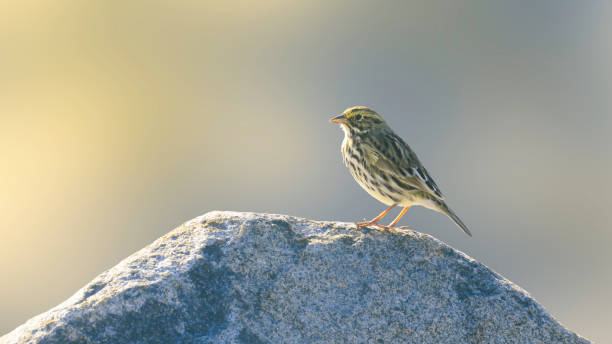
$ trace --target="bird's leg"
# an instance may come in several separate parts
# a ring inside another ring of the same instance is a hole
[[[385,227],[382,225],[378,224],[378,220],[379,221],[391,210],[397,205],[393,204],[387,209],[382,212],[376,217],[370,221],[356,223],[357,227],[362,228],[362,227],[366,227],[372,225],[380,226]]]
[[[393,228],[395,225],[401,218],[410,207],[411,206],[406,206],[408,207],[404,207],[397,217],[393,220],[393,222],[389,224],[388,229],[391,228]]]

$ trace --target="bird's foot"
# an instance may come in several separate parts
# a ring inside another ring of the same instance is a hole
[[[376,221],[367,221],[365,222],[361,222],[355,223],[358,228],[373,226],[379,229],[386,230],[393,230],[394,227],[382,225]]]
[[[366,221],[362,222],[356,222],[355,225],[359,228],[367,227],[376,223],[377,222],[369,221]]]
[[[366,221],[362,222],[358,222],[354,224],[359,228],[367,227],[372,226],[377,226],[375,227],[384,226],[375,221]]]

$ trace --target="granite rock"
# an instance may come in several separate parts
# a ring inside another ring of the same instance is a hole
[[[1,343],[367,343],[588,343],[588,341],[562,326],[524,290],[475,260],[430,236],[409,230],[394,233],[365,228],[359,229],[351,223],[313,221],[289,216],[215,211],[187,222],[100,275],[60,305],[31,319],[10,333],[0,338]]]

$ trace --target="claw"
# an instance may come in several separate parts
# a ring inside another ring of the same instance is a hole
[[[387,226],[385,226],[378,224],[378,221],[382,219],[388,212],[396,206],[396,204],[392,205],[387,209],[381,213],[375,218],[370,221],[362,222],[355,223],[358,228],[360,228],[367,227],[372,225],[376,226],[380,228],[387,229]]]
[[[359,222],[354,224],[359,228],[361,228],[373,226],[379,229],[384,230],[388,230],[392,231],[394,228],[395,227],[387,226],[386,226],[374,221],[369,221],[365,222]]]
[[[359,228],[367,227],[373,225],[378,225],[378,223],[373,221],[369,221],[365,222],[358,222],[354,224]]]

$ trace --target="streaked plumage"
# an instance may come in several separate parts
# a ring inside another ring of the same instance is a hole
[[[374,225],[384,228],[389,228],[394,226],[408,208],[413,205],[419,205],[446,214],[467,234],[471,236],[470,231],[446,204],[443,195],[433,179],[419,160],[416,155],[402,139],[394,133],[379,114],[369,108],[359,106],[346,109],[343,114],[330,120],[340,124],[345,134],[341,150],[344,162],[357,183],[373,197],[391,207],[369,222],[358,223],[361,226]],[[405,209],[388,227],[379,225],[378,221],[394,206],[401,206]]]

